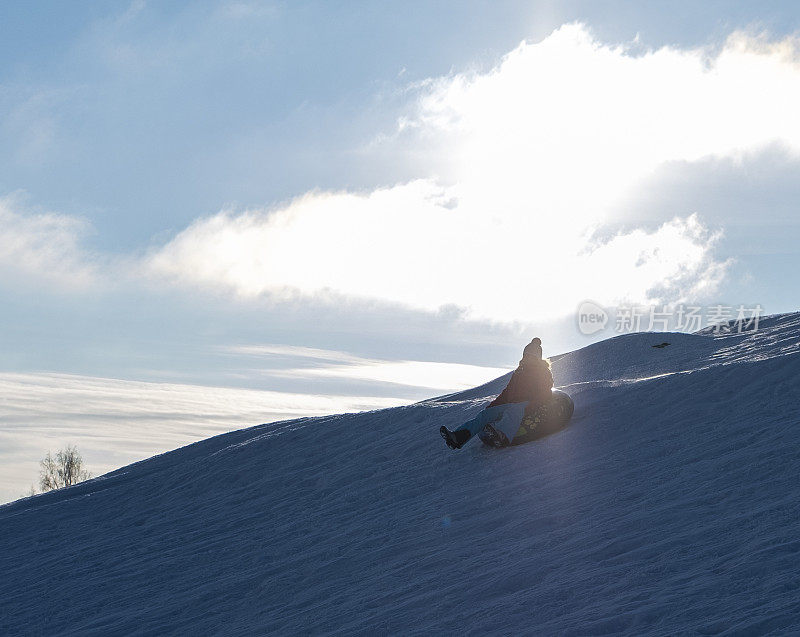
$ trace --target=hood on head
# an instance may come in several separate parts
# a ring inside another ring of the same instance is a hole
[[[523,355],[523,361],[527,358],[531,358],[542,359],[542,349],[541,342],[540,338],[536,337],[524,348]]]

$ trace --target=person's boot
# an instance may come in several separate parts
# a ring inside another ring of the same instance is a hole
[[[500,431],[495,429],[491,424],[486,424],[482,433],[482,438],[486,444],[496,447],[503,447],[509,445],[509,441],[505,434]]]
[[[451,449],[460,449],[471,437],[471,433],[466,429],[451,431],[444,426],[440,427],[440,433],[447,445]]]

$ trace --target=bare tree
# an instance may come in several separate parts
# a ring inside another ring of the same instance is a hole
[[[75,446],[68,445],[63,449],[58,451],[54,458],[49,450],[47,455],[40,463],[41,468],[40,475],[40,487],[43,492],[66,487],[91,478],[91,473],[83,468],[83,459]]]

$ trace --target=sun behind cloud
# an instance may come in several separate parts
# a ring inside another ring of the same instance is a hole
[[[727,264],[714,256],[718,237],[693,210],[677,210],[657,227],[620,226],[616,205],[660,165],[673,160],[694,161],[711,156],[731,156],[777,142],[795,150],[800,148],[800,69],[794,61],[795,40],[772,41],[736,33],[717,52],[666,47],[637,55],[624,46],[602,44],[582,25],[565,25],[540,43],[522,43],[489,72],[457,74],[424,82],[394,138],[401,153],[416,143],[431,150],[419,179],[366,192],[311,192],[275,209],[224,212],[197,221],[148,258],[149,272],[181,283],[224,288],[246,298],[259,295],[320,297],[328,293],[393,302],[428,311],[450,304],[464,309],[470,317],[507,321],[526,321],[567,315],[583,297],[604,302],[673,302],[712,293],[725,275]]]

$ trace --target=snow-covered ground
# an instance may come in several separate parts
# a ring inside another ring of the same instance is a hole
[[[800,313],[763,319],[760,331],[720,336],[709,334],[629,334],[598,343],[554,359],[555,382],[572,394],[577,408],[570,428],[538,442],[499,451],[473,443],[457,453],[447,450],[436,431],[442,423],[452,427],[474,414],[503,387],[507,377],[465,392],[393,409],[281,422],[228,433],[129,466],[73,488],[0,506],[0,634],[461,634],[785,634],[800,631]]]
[[[54,373],[0,373],[0,504],[28,494],[32,485],[38,487],[39,461],[48,450],[56,451],[67,444],[76,444],[89,468],[96,475],[208,437],[261,422],[270,422],[311,415],[323,415],[406,404],[410,401],[391,396],[319,394],[306,394],[180,383],[146,382]]]

